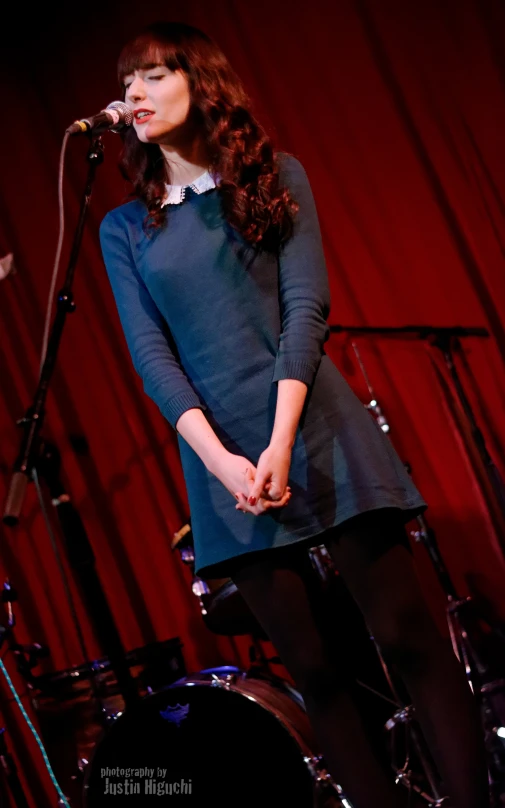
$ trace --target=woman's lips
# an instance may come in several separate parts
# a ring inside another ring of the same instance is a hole
[[[142,124],[148,122],[153,117],[155,113],[147,110],[137,110],[134,114],[135,122],[138,124]],[[139,117],[140,112],[148,113]]]

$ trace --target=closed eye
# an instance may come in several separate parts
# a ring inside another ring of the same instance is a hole
[[[157,81],[162,79],[168,74],[160,74],[156,75],[152,75],[147,77],[148,80],[152,80]],[[123,82],[123,86],[126,92],[133,82],[131,81],[127,81],[129,82]]]

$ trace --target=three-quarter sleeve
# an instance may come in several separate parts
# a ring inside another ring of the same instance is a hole
[[[166,323],[139,274],[134,262],[126,229],[116,219],[112,211],[106,215],[101,224],[99,234],[103,258],[115,300],[121,324],[134,368],[142,380],[145,393],[156,403],[163,415],[175,429],[177,421],[186,410],[193,408],[206,409],[184,372],[170,345],[170,333]]]
[[[318,369],[330,332],[327,320],[330,309],[330,295],[327,271],[317,210],[307,175],[301,163],[291,155],[283,155],[280,165],[280,185],[289,188],[292,196],[299,204],[299,210],[295,217],[293,235],[282,248],[279,255],[279,292],[282,322],[280,338],[272,382],[286,378],[297,379],[310,386]]]

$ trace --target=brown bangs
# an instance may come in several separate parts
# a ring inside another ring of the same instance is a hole
[[[123,49],[118,61],[117,72],[118,82],[123,90],[124,78],[138,70],[147,70],[162,65],[171,70],[184,69],[184,68],[177,56],[176,49],[172,43],[153,40],[152,36],[146,34],[137,38]]]

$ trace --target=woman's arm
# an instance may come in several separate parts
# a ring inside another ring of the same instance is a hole
[[[247,497],[255,479],[257,471],[255,466],[245,457],[231,453],[223,447],[202,411],[198,409],[189,409],[178,419],[176,427],[179,433],[200,457],[208,469],[239,502]],[[290,492],[286,489],[284,496],[275,501],[261,497],[262,491],[260,488],[255,506],[252,510],[257,516],[272,508],[283,507],[290,498]]]
[[[295,216],[293,235],[281,249],[279,255],[279,294],[281,309],[282,326],[272,381],[277,382],[282,379],[296,379],[311,385],[319,366],[330,333],[327,321],[331,304],[328,276],[317,210],[308,177],[301,163],[291,155],[280,155],[279,186],[288,188],[292,196],[299,203],[299,210]]]
[[[254,482],[249,493],[249,497],[239,496],[239,506],[244,510],[250,510],[262,495],[273,501],[282,501],[284,496],[289,492],[288,481],[291,453],[308,389],[306,383],[293,379],[279,380],[275,420],[269,445],[259,458]]]
[[[308,391],[307,385],[299,380],[289,379],[283,379],[278,382],[278,388],[276,410],[274,424],[270,441],[270,445],[274,445],[291,450],[294,444],[301,415]]]
[[[283,495],[287,487],[291,453],[307,394],[317,372],[329,333],[327,320],[330,309],[330,297],[328,277],[317,210],[307,175],[301,163],[291,155],[282,155],[280,166],[280,185],[288,187],[300,208],[295,218],[293,235],[279,253],[279,293],[281,306],[282,326],[272,382],[277,383],[277,399],[275,419],[270,442],[258,461],[256,479],[248,500],[240,502],[246,509],[253,505],[260,492],[264,490],[274,499]]]
[[[190,408],[205,410],[206,406],[190,383],[170,345],[168,327],[138,272],[132,254],[127,231],[120,215],[113,211],[103,219],[100,228],[100,238],[103,258],[110,282],[123,331],[134,367],[143,382],[145,393],[156,403],[162,414],[174,428],[179,417]]]

